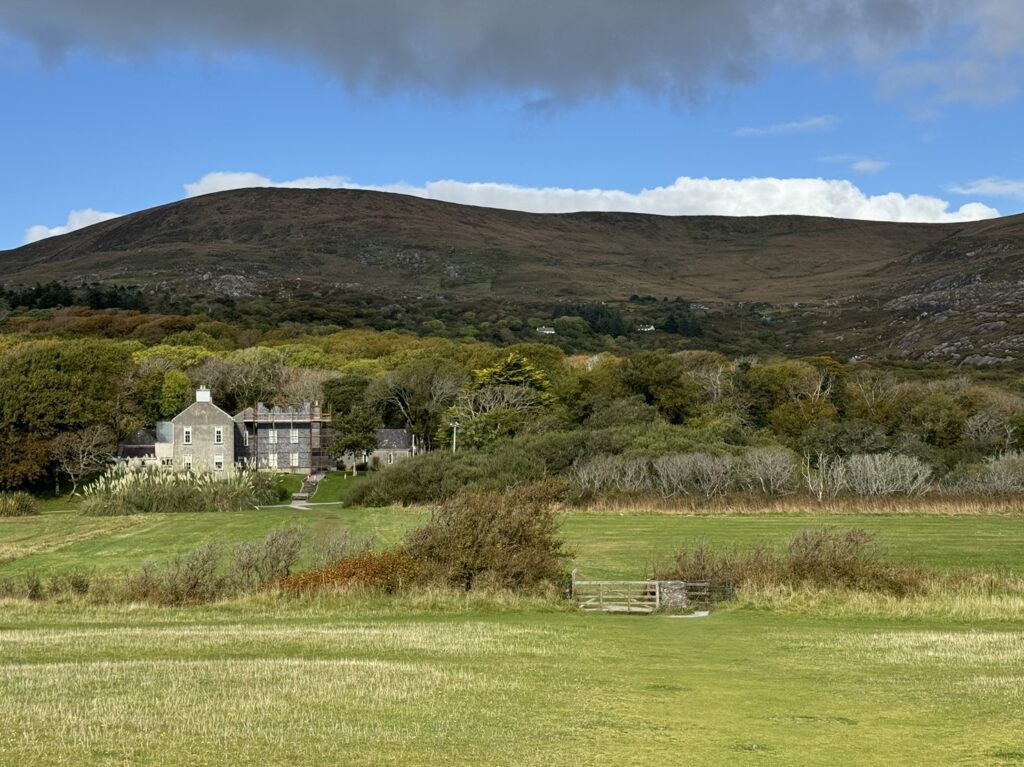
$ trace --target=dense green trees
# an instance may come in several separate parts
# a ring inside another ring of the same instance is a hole
[[[260,400],[269,404],[320,401],[334,413],[334,454],[371,449],[378,427],[410,428],[424,449],[450,447],[454,422],[459,424],[459,463],[484,454],[496,458],[486,471],[502,480],[566,473],[580,458],[620,453],[648,457],[695,452],[717,455],[756,446],[787,449],[816,466],[820,460],[890,452],[924,461],[942,476],[1024,447],[1024,398],[1012,384],[999,384],[941,370],[844,364],[824,355],[798,359],[733,357],[697,348],[673,354],[663,350],[569,356],[558,346],[533,340],[503,346],[362,329],[312,333],[300,325],[284,325],[265,332],[203,317],[165,317],[72,311],[62,319],[75,329],[59,336],[20,325],[21,333],[0,333],[0,488],[51,486],[55,475],[72,476],[58,459],[86,429],[100,426],[116,438],[174,415],[191,402],[195,385],[211,385],[216,403],[231,413]],[[81,336],[85,328],[104,336],[120,322],[132,341]],[[562,324],[580,329],[581,314],[564,314]],[[660,302],[636,303],[644,311],[664,308]],[[614,316],[596,309],[587,316],[612,321]]]
[[[65,341],[36,341],[16,346],[3,355],[0,366],[0,487],[13,489],[44,479],[50,466],[50,441],[62,433],[101,424],[120,436],[140,423],[138,406],[131,396],[133,366],[131,345],[94,340],[69,340]]]

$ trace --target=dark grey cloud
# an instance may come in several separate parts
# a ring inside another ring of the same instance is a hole
[[[1018,43],[1003,21],[1023,4],[1016,0],[789,0],[168,0],[0,0],[0,29],[34,43],[46,56],[59,56],[70,49],[86,47],[129,56],[144,56],[163,51],[189,50],[212,56],[255,50],[317,63],[353,89],[381,90],[411,88],[458,96],[483,88],[526,94],[539,105],[609,95],[627,89],[685,99],[697,97],[713,83],[751,81],[775,59],[873,60],[917,42],[938,27],[965,19],[980,30],[977,40],[1012,49]]]

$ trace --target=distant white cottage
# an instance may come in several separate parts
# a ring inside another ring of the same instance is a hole
[[[637,332],[652,332],[656,330],[655,326],[651,324],[641,324],[637,326]]]
[[[536,333],[544,335],[553,335],[557,333],[554,327],[545,325],[543,325],[536,328]]]

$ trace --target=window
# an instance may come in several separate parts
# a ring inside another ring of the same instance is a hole
[[[215,428],[214,442],[216,445],[220,445],[224,444],[224,431],[222,427]]]
[[[389,452],[388,455],[388,464],[394,464],[395,459],[395,455],[393,452]]]
[[[214,456],[214,468],[216,471],[220,471],[224,469],[224,456],[220,454]]]
[[[275,445],[278,441],[278,434],[276,429],[270,429],[268,433],[268,444]]]
[[[299,430],[295,428],[290,429],[290,444],[298,444],[299,440]]]
[[[192,455],[184,455],[182,459],[182,463],[183,469],[187,471],[191,471],[193,464]]]
[[[247,448],[249,447],[250,436],[247,428],[244,428],[242,433],[243,441],[243,446]]]
[[[162,458],[160,463],[162,467],[167,468],[173,466],[173,459],[169,458]]]
[[[276,453],[270,453],[267,457],[266,464],[268,468],[277,468],[278,462]]]
[[[299,453],[293,452],[290,457],[290,467],[299,467]]]
[[[183,434],[183,444],[188,445],[192,444],[192,427],[190,426],[188,427],[184,427]]]

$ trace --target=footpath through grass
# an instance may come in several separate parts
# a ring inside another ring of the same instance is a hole
[[[186,609],[8,605],[0,613],[0,765],[255,765],[332,764],[363,765],[738,765],[1019,764],[1024,754],[1024,634],[1020,625],[963,626],[773,615],[762,611],[724,609],[702,620],[590,615],[521,605],[506,609],[395,599],[379,605],[355,598],[335,605],[241,603]]]
[[[877,534],[884,553],[894,559],[921,564],[940,570],[963,568],[1024,574],[1024,518],[1002,516],[850,515],[683,516],[650,514],[583,513],[563,515],[561,522],[566,544],[578,554],[573,565],[590,578],[636,578],[645,574],[654,560],[670,556],[675,549],[702,537],[717,545],[748,547],[763,543],[782,545],[800,528],[824,526],[863,527]],[[45,574],[78,569],[111,571],[134,567],[149,557],[164,558],[215,541],[229,544],[254,539],[286,524],[306,528],[310,542],[346,530],[359,537],[371,536],[379,546],[395,545],[408,530],[422,522],[426,514],[420,510],[351,508],[333,504],[316,504],[307,509],[273,508],[226,513],[149,515],[92,519],[72,513],[45,513],[36,517],[0,518],[0,576],[34,571]]]

